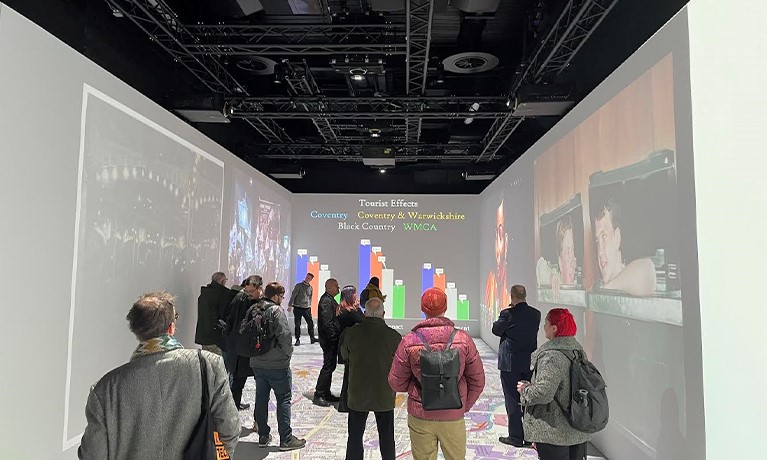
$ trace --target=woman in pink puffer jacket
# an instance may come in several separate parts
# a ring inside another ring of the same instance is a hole
[[[420,350],[424,348],[422,341],[412,331],[405,336],[397,349],[388,378],[391,387],[395,392],[408,392],[408,424],[410,432],[412,455],[415,460],[433,460],[437,458],[438,445],[441,447],[446,460],[464,459],[466,452],[466,431],[464,416],[476,402],[483,390],[485,383],[484,369],[474,341],[466,332],[458,330],[454,338],[451,347],[459,350],[460,366],[458,387],[463,408],[452,410],[425,410],[421,403],[421,390],[417,382],[421,382]],[[443,350],[454,328],[454,323],[443,315],[448,307],[445,293],[438,288],[431,288],[424,292],[421,301],[421,309],[426,315],[426,319],[417,324],[413,329],[421,334],[433,349]]]

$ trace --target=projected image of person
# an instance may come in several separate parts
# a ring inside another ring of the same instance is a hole
[[[510,301],[506,282],[507,268],[508,233],[506,232],[504,210],[504,200],[502,198],[496,212],[494,246],[495,244],[495,269],[488,274],[485,293],[485,307],[491,311],[488,312],[492,318],[496,317],[501,309],[507,306]]]
[[[648,258],[637,259],[626,263],[623,258],[621,248],[622,241],[621,214],[621,206],[615,198],[609,198],[595,217],[593,226],[596,243],[596,253],[597,263],[601,277],[601,281],[596,287],[603,289],[616,290],[635,296],[649,296],[654,293],[656,285],[655,269],[653,261]]]

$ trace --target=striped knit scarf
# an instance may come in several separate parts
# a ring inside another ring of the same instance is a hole
[[[182,344],[172,336],[165,334],[164,335],[144,341],[140,342],[138,346],[131,356],[130,360],[143,356],[151,354],[184,348]]]

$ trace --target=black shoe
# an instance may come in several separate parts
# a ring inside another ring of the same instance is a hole
[[[269,434],[265,436],[259,436],[258,443],[259,447],[267,447],[273,439],[271,434]]]
[[[249,409],[251,405],[248,403],[244,403],[246,404],[241,404],[238,406],[238,410],[240,410],[240,411]]]
[[[313,404],[322,407],[328,407],[331,405],[329,401],[325,398],[321,396],[315,396],[313,399]]]
[[[499,441],[504,444],[511,445],[518,448],[528,448],[532,446],[532,443],[527,442],[516,439],[514,439],[510,437],[499,437]]]
[[[281,451],[288,451],[298,449],[305,447],[306,443],[306,439],[297,438],[296,436],[292,436],[289,441],[285,442],[281,442],[279,449]]]
[[[338,402],[340,401],[340,397],[330,394],[326,396],[323,398],[330,403]]]
[[[313,337],[310,338],[310,343],[313,344],[317,343],[319,340]]]
[[[295,340],[294,346],[299,346],[300,344],[300,339],[296,339],[296,342]]]

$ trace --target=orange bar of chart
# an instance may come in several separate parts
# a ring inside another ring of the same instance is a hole
[[[319,276],[320,266],[319,262],[318,257],[314,256],[309,256],[309,262],[307,265],[307,272],[312,274],[315,276],[310,283],[312,287],[312,291],[311,307],[312,317],[317,318],[317,307],[319,295]]]
[[[444,273],[444,269],[440,268],[435,268],[433,279],[433,286],[440,288],[444,292],[446,288],[446,278]]]
[[[383,256],[381,247],[376,246],[372,248],[370,255],[370,274],[371,278],[376,276],[380,281],[382,278],[383,262],[379,261],[379,257]],[[361,291],[366,287],[361,285],[358,289]]]

